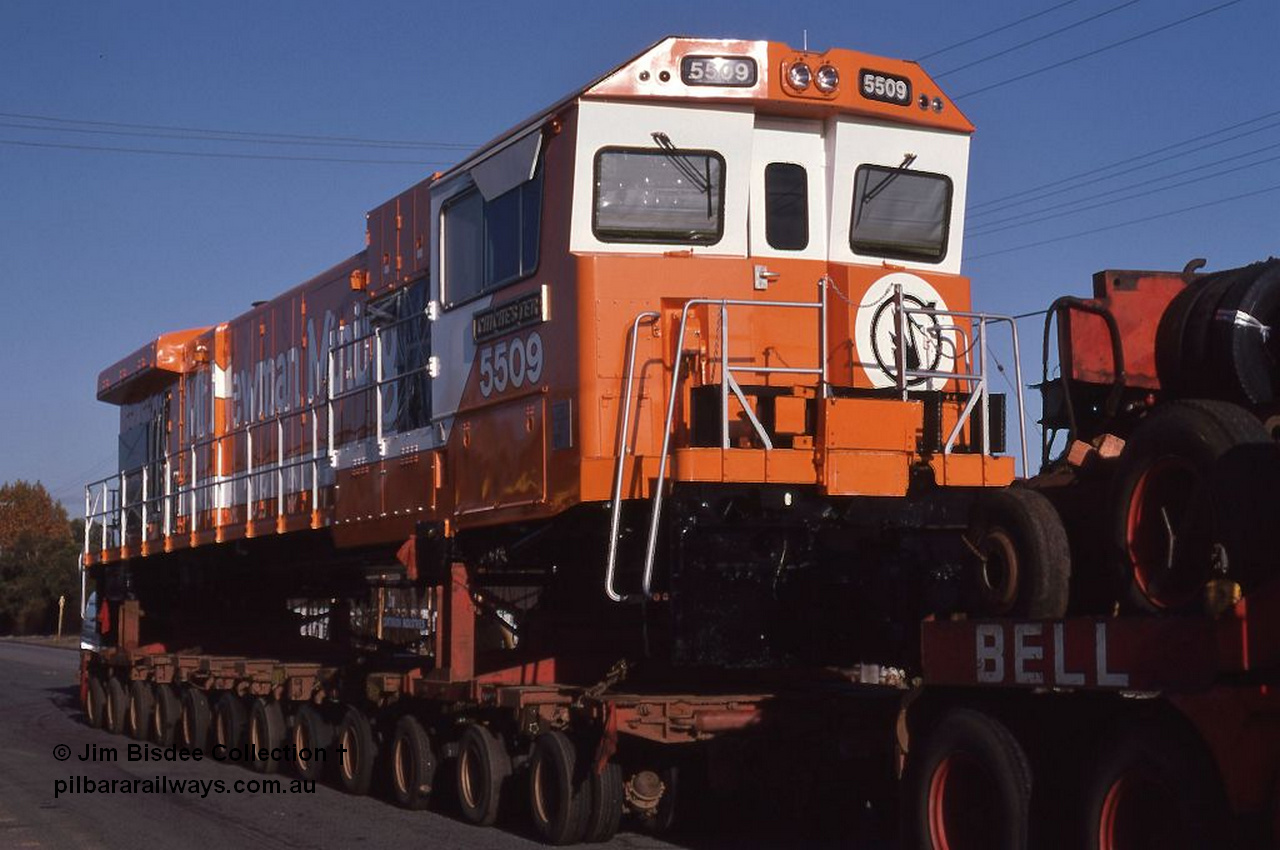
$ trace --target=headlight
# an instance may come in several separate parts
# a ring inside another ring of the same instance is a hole
[[[808,65],[802,62],[798,62],[790,66],[787,73],[787,78],[789,83],[792,88],[798,91],[804,91],[809,87],[812,77],[812,72]]]
[[[839,71],[833,66],[824,64],[817,70],[814,81],[817,89],[825,93],[829,93],[835,90],[839,84]]]

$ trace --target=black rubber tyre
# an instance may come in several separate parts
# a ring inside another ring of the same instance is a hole
[[[128,702],[126,727],[129,735],[138,741],[146,741],[149,737],[154,706],[154,699],[152,687],[149,683],[139,680],[135,680],[130,684]]]
[[[105,688],[106,694],[104,724],[103,728],[114,734],[124,734],[126,727],[128,708],[128,694],[123,684],[119,678],[113,676],[107,680]]]
[[[1012,616],[1041,619],[1055,618],[1064,615],[1068,605],[1071,566],[1068,539],[1061,520],[1052,504],[1040,493],[1020,486],[981,493],[974,504],[966,537],[975,554],[970,584],[972,600],[969,605],[970,613],[986,616]]]
[[[404,715],[397,721],[388,765],[392,792],[397,803],[406,809],[419,810],[427,807],[435,784],[438,762],[428,734],[419,721],[411,715]]]
[[[544,842],[558,846],[573,844],[582,840],[586,830],[591,804],[587,765],[580,759],[575,744],[561,731],[550,731],[537,736],[529,763],[529,792],[530,808],[535,829]]]
[[[1190,309],[1180,342],[1179,365],[1181,391],[1179,395],[1183,397],[1217,397],[1219,389],[1217,370],[1213,367],[1212,348],[1212,335],[1218,306],[1233,285],[1252,274],[1251,267],[1223,271],[1209,276],[1200,282],[1199,291]]]
[[[224,692],[218,699],[214,707],[212,733],[215,744],[227,748],[222,757],[229,760],[232,758],[231,749],[242,751],[247,738],[248,714],[244,699],[231,692]]]
[[[1249,267],[1252,272],[1236,280],[1228,289],[1217,305],[1210,334],[1212,358],[1218,380],[1215,396],[1248,405],[1268,404],[1275,400],[1280,387],[1280,262],[1274,261]]]
[[[1217,460],[1235,446],[1269,442],[1269,434],[1255,416],[1235,405],[1221,401],[1183,400],[1164,405],[1140,423],[1130,437],[1118,462],[1109,503],[1112,572],[1120,599],[1130,607],[1142,612],[1183,611],[1197,606],[1212,567],[1212,535],[1205,533],[1205,485]]]
[[[159,684],[155,686],[153,705],[150,721],[151,725],[151,740],[162,747],[169,747],[175,743],[182,710],[181,701],[173,685]]]
[[[901,846],[926,850],[1025,850],[1028,846],[1032,776],[1026,753],[1006,726],[994,717],[969,709],[954,709],[947,713],[921,744],[910,750],[903,782],[903,829]]]
[[[102,680],[98,677],[91,674],[88,678],[85,712],[86,720],[89,726],[96,729],[103,728],[106,720],[106,690]]]
[[[272,757],[270,753],[285,746],[287,740],[288,732],[282,708],[277,701],[258,698],[253,701],[249,714],[247,739],[250,752],[250,764],[257,773],[272,774],[279,772],[282,759],[278,757]]]
[[[335,738],[339,782],[344,790],[353,795],[366,795],[371,787],[377,753],[377,745],[372,726],[366,715],[356,707],[349,707],[337,728]]]
[[[207,751],[212,724],[212,713],[206,692],[189,685],[182,689],[178,742],[184,747],[190,749],[199,748]]]
[[[1161,388],[1167,398],[1179,397],[1185,394],[1187,379],[1183,366],[1183,341],[1192,308],[1202,292],[1207,278],[1202,278],[1187,286],[1172,299],[1161,316],[1157,329],[1155,343],[1155,357],[1157,373]]]
[[[589,778],[589,810],[582,839],[586,843],[601,843],[610,841],[616,834],[619,828],[623,811],[625,792],[621,768],[617,763],[608,762],[602,771],[591,770]]]
[[[338,755],[333,748],[334,740],[334,730],[332,724],[327,721],[318,708],[310,704],[303,704],[295,715],[292,733],[292,743],[297,751],[296,771],[303,780],[318,781],[324,778],[329,769],[329,765],[336,762]],[[323,755],[317,755],[317,750],[323,751]]]
[[[1071,846],[1094,850],[1198,850],[1202,848],[1231,846],[1225,793],[1211,759],[1199,747],[1197,742],[1157,722],[1149,725],[1129,725],[1100,746],[1083,782],[1079,818],[1073,819],[1081,831]]]
[[[496,822],[503,802],[503,793],[512,773],[511,759],[501,739],[486,727],[479,724],[471,724],[464,732],[459,742],[456,764],[456,785],[461,813],[465,820],[478,826],[491,826]]]

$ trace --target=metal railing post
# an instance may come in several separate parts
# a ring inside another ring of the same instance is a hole
[[[895,363],[897,384],[905,401],[908,396],[906,374],[906,343],[905,339],[906,319],[904,309],[902,284],[894,284],[895,324],[896,339],[895,344]]]
[[[989,386],[987,370],[987,324],[985,318],[980,318],[978,327],[980,364],[979,375],[980,406],[982,443],[982,454],[987,457],[990,453],[989,427],[990,423],[989,396]]]
[[[148,465],[143,465],[141,472],[141,528],[140,541],[144,543],[147,541],[149,533],[148,520]]]
[[[101,493],[102,519],[101,525],[102,529],[100,544],[100,552],[104,553],[107,549],[107,527],[106,520],[110,511],[108,499],[108,484],[106,479],[102,483]]]
[[[1020,364],[1020,348],[1016,321],[1011,318],[1007,321],[1010,327],[1013,350],[1015,377],[1015,389],[1017,398],[1022,470],[1024,479],[1028,477],[1027,444],[1022,374]]]
[[[375,396],[376,410],[375,414],[376,426],[376,438],[380,456],[386,452],[383,441],[383,359],[381,337],[381,328],[375,328],[374,333],[375,357]]]
[[[255,476],[253,464],[253,450],[252,427],[251,423],[246,425],[245,431],[246,443],[246,464],[245,481],[246,503],[246,523],[254,519],[254,484]]]
[[[311,470],[312,480],[312,495],[311,508],[313,512],[318,510],[318,488],[319,490],[317,457],[318,443],[318,425],[316,413],[316,409],[314,407],[311,412],[312,432]]]
[[[277,520],[284,514],[284,435],[283,420],[277,416],[276,425],[277,425],[276,478],[277,500]]]
[[[126,474],[122,471],[119,476],[120,480],[120,485],[118,501],[118,507],[120,531],[120,546],[123,547],[127,538],[127,518],[126,497],[127,493],[126,486]]]
[[[194,441],[191,450],[191,471],[189,517],[190,525],[189,532],[195,533],[197,526],[197,512],[198,474],[196,461],[197,457],[197,451]]]
[[[91,486],[86,484],[85,491],[85,517],[84,530],[83,553],[87,555],[89,552],[92,522],[91,507]]]
[[[722,448],[727,450],[730,446],[729,405],[730,379],[729,364],[728,304],[727,300],[720,303],[720,357],[721,379],[721,434]]]
[[[165,477],[164,494],[164,511],[162,521],[163,537],[168,538],[172,532],[172,471],[170,454],[166,454],[164,461],[164,473]]]
[[[819,396],[822,400],[828,397],[828,326],[827,319],[828,305],[827,300],[828,296],[827,289],[829,279],[825,275],[818,280],[819,292],[820,354],[820,381]]]

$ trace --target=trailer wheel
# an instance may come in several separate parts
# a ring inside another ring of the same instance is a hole
[[[1067,609],[1071,568],[1067,535],[1055,508],[1042,494],[1026,488],[1014,487],[981,493],[974,504],[966,538],[976,555],[972,585],[974,597],[973,613],[989,616],[1016,616],[1040,619],[1061,617]]]
[[[620,766],[614,762],[608,762],[600,772],[591,771],[589,779],[589,810],[582,841],[590,843],[601,843],[610,841],[617,833],[622,817],[625,794],[622,772]]]
[[[281,759],[270,756],[270,751],[283,746],[287,738],[287,729],[282,709],[278,701],[259,698],[253,702],[248,721],[248,740],[251,751],[250,758],[253,769],[258,773],[273,774],[279,771]],[[262,756],[263,751],[267,751],[267,757]]]
[[[1228,832],[1225,796],[1211,759],[1197,750],[1188,740],[1162,733],[1158,726],[1131,726],[1100,749],[1084,785],[1082,833],[1076,845],[1091,850],[1142,850],[1149,848],[1180,850],[1221,846]]]
[[[1111,498],[1113,570],[1120,593],[1130,606],[1143,612],[1178,611],[1195,606],[1211,573],[1213,536],[1203,533],[1203,507],[1197,501],[1216,461],[1235,445],[1269,442],[1269,434],[1256,417],[1236,405],[1220,401],[1182,400],[1163,406],[1138,425],[1128,441],[1117,465]]]
[[[584,836],[591,807],[590,792],[586,773],[573,743],[562,731],[552,731],[538,735],[529,764],[530,807],[535,828],[540,836],[548,843],[556,846],[577,843]]]
[[[130,685],[129,689],[127,715],[127,731],[130,736],[140,741],[146,741],[149,733],[154,703],[152,688],[149,683],[139,680],[135,680]]]
[[[338,752],[339,779],[344,790],[353,795],[366,795],[371,787],[377,747],[371,723],[364,713],[355,707],[349,707],[336,732]]]
[[[103,728],[106,718],[106,691],[102,679],[92,674],[88,678],[85,711],[86,719],[89,726],[96,729]]]
[[[471,824],[490,827],[498,817],[503,790],[512,772],[511,760],[500,738],[482,724],[471,724],[464,732],[459,743],[457,762],[457,790],[462,815]]]
[[[171,685],[159,684],[155,686],[151,723],[151,736],[153,741],[163,747],[173,746],[175,740],[182,711],[181,701]]]
[[[904,778],[904,846],[932,850],[1024,850],[1028,845],[1029,814],[1032,780],[1026,753],[1005,725],[989,715],[969,709],[953,709],[943,718],[918,749],[911,750]]]
[[[419,810],[427,807],[435,782],[435,776],[438,763],[429,736],[419,721],[411,715],[404,715],[396,723],[389,766],[392,792],[398,804],[406,809]]]
[[[183,747],[190,749],[206,748],[210,735],[212,715],[207,695],[201,690],[193,686],[189,685],[183,688],[181,713],[179,727],[179,739]]]
[[[247,713],[243,699],[232,692],[225,692],[218,700],[213,712],[213,735],[215,744],[226,748],[228,758],[231,750],[242,748],[246,740],[247,726]]]
[[[297,751],[296,771],[303,780],[316,781],[322,779],[326,771],[327,758],[336,754],[332,747],[334,739],[334,731],[332,726],[315,706],[307,703],[299,708],[294,720],[292,739],[294,747]],[[318,749],[324,755],[317,755]]]
[[[107,680],[106,686],[105,715],[105,728],[113,734],[121,734],[125,731],[128,708],[128,695],[122,683],[118,678],[113,676]]]

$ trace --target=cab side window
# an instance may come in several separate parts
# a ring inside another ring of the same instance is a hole
[[[541,166],[532,179],[490,200],[486,200],[474,186],[446,202],[441,211],[442,243],[442,275],[445,306],[454,306],[533,274],[537,267],[543,178]]]

